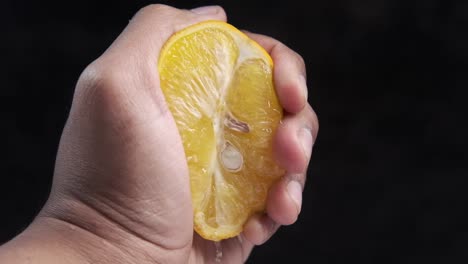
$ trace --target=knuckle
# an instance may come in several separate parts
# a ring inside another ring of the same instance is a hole
[[[122,68],[118,66],[114,66],[110,63],[97,59],[85,68],[79,78],[73,101],[75,113],[89,122],[102,126],[110,135],[122,137],[123,141],[130,138],[130,128],[136,124],[137,117],[134,112],[131,96],[126,88],[130,83],[126,78]]]
[[[89,106],[107,105],[109,107],[116,104],[124,99],[126,95],[124,90],[126,86],[125,74],[122,70],[120,66],[114,63],[107,63],[101,60],[103,59],[98,59],[86,67],[81,74],[78,80],[75,93],[75,99]]]
[[[318,117],[316,113],[313,109],[309,103],[307,106],[307,118],[308,122],[311,126],[312,130],[314,133],[314,137],[316,137],[319,129],[319,122]]]
[[[296,58],[297,60],[299,65],[304,66],[305,66],[305,61],[303,57],[297,52],[295,50],[294,54],[295,52]]]
[[[163,12],[167,12],[167,11],[172,9],[171,7],[163,4],[150,4],[141,8],[137,13],[138,14],[153,14]]]
[[[163,96],[159,93],[155,92],[153,80],[144,80],[144,77],[132,75],[134,74],[124,62],[107,57],[103,58],[101,57],[86,67],[83,71],[78,80],[74,97],[75,105],[85,112],[100,115],[114,116],[116,120],[121,120],[121,124],[131,125],[137,123],[139,119],[146,118],[141,116],[141,112],[149,110],[153,111],[159,117],[163,117],[167,115],[169,110],[164,102]]]
[[[162,4],[151,4],[143,7],[138,10],[133,17],[132,20],[144,19],[148,19],[152,20],[156,17],[165,16],[174,11],[176,9],[175,8]]]
[[[299,182],[299,183],[302,187],[304,190],[307,178],[307,173],[305,172],[301,173],[295,173],[287,175],[287,181],[295,181]]]
[[[301,69],[305,69],[306,64],[304,59],[298,52],[294,51],[293,50],[294,57],[297,64],[300,68]]]
[[[84,69],[79,78],[78,82],[77,89],[81,90],[96,89],[114,89],[119,84],[119,80],[120,76],[118,67],[111,65],[105,64],[104,66],[99,59],[90,64]]]
[[[284,54],[284,56],[288,57],[288,58],[293,65],[297,67],[304,76],[305,78],[306,70],[305,72],[306,64],[305,59],[297,52],[281,42],[278,42],[275,46],[276,49]]]

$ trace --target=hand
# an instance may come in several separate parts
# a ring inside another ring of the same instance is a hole
[[[162,5],[152,5],[139,10],[122,33],[108,49],[85,69],[78,81],[69,117],[63,132],[57,157],[54,179],[50,198],[28,230],[3,247],[13,249],[19,254],[39,254],[38,260],[47,260],[47,252],[55,252],[93,263],[215,263],[217,251],[214,242],[204,240],[193,232],[193,220],[187,167],[182,144],[174,120],[168,110],[161,91],[156,67],[160,50],[165,41],[175,32],[191,24],[210,19],[226,21],[226,15],[221,7],[207,7],[191,10],[182,10]],[[314,140],[318,130],[318,121],[308,102],[304,62],[300,56],[276,40],[262,35],[245,32],[269,52],[275,62],[274,79],[280,101],[286,113],[275,137],[275,156],[288,173],[272,187],[267,198],[267,214],[253,216],[247,223],[240,237],[221,241],[222,263],[240,263],[246,260],[254,246],[266,242],[280,225],[288,225],[295,222],[301,210],[302,190]],[[29,247],[35,247],[43,250],[21,250]]]

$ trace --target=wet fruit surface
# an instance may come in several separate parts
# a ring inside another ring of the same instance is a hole
[[[275,163],[272,152],[272,139],[283,114],[274,88],[272,74],[273,63],[268,54],[256,43],[232,26],[223,22],[209,21],[197,24],[182,30],[171,37],[163,48],[158,65],[162,89],[181,136],[189,168],[194,214],[194,229],[204,238],[216,241],[238,235],[248,217],[257,212],[264,210],[266,195],[271,184],[283,175],[284,171]]]

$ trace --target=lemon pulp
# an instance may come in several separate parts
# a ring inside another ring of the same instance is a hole
[[[284,174],[284,170],[277,165],[273,157],[272,142],[275,131],[283,115],[275,90],[272,76],[273,62],[265,50],[246,35],[228,23],[217,21],[206,21],[185,28],[173,35],[166,43],[161,51],[158,66],[161,88],[177,125],[182,140],[189,169],[191,190],[194,213],[194,230],[206,239],[217,241],[238,235],[249,216],[264,210],[267,193],[271,184]]]

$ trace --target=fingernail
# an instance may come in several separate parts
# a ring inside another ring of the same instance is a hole
[[[308,89],[306,79],[303,75],[300,75],[300,83],[302,87],[305,100],[306,102],[308,99]]]
[[[287,190],[289,195],[296,205],[299,213],[301,209],[302,199],[302,187],[299,182],[295,181],[296,180],[291,180],[287,185]]]
[[[217,13],[219,9],[218,10],[218,6],[214,5],[210,6],[204,6],[192,9],[190,10],[193,12],[199,15],[212,15]]]
[[[313,137],[310,129],[308,128],[301,128],[298,133],[298,135],[300,142],[301,142],[304,153],[307,159],[310,159],[313,145]]]

